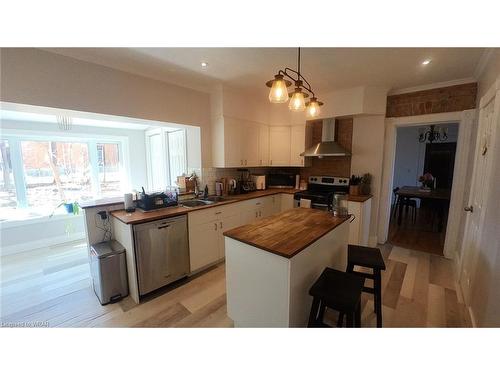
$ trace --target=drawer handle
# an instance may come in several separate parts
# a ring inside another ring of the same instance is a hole
[[[220,224],[220,229],[222,229],[222,222],[218,223]]]
[[[217,231],[217,223],[214,223],[215,227],[215,229],[213,230]]]
[[[163,225],[165,226],[161,226],[156,229],[162,229],[167,228],[171,225]]]
[[[219,212],[215,212],[216,215],[223,213],[220,211]]]

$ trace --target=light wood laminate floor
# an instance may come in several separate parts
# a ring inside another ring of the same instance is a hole
[[[101,306],[92,290],[86,248],[83,241],[62,246],[42,249],[31,252],[2,258],[1,297],[1,320],[3,326],[39,322],[50,327],[232,327],[233,323],[226,313],[225,276],[224,264],[218,265],[198,276],[181,283],[178,287],[158,292],[139,305],[135,305],[131,299],[127,298],[115,304]],[[471,327],[471,322],[467,310],[455,290],[451,261],[435,255],[391,246],[383,246],[382,250],[387,266],[382,278],[384,327]],[[375,327],[372,296],[363,294],[362,327]],[[334,320],[336,315],[332,312],[327,312],[327,319]]]

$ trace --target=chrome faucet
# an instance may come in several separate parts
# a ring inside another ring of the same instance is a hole
[[[199,186],[199,182],[198,177],[194,171],[193,171],[190,177],[189,176],[189,181],[194,181],[195,186],[194,189],[194,193],[196,199],[200,194]]]

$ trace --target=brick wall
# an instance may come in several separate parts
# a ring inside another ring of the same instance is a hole
[[[301,179],[307,180],[310,175],[323,175],[332,176],[349,177],[351,168],[351,157],[326,157],[322,158],[314,157],[311,160],[311,165],[300,170]],[[336,139],[339,144],[349,151],[352,150],[353,118],[336,119]],[[321,141],[322,129],[322,120],[320,120],[307,122],[307,126],[311,128],[311,141],[306,147],[306,148],[315,144]]]
[[[387,102],[386,117],[394,117],[411,116],[429,114],[447,112],[453,112],[476,108],[477,83],[464,84],[440,88],[389,96],[387,98]]]

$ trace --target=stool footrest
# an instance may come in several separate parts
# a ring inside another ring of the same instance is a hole
[[[351,271],[348,273],[354,274],[365,277],[365,278],[374,279],[375,275],[373,274],[367,273],[356,271]]]

